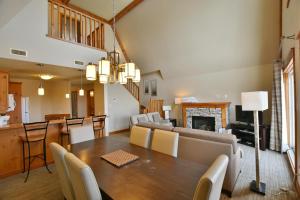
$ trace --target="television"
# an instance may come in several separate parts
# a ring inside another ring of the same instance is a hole
[[[236,105],[235,109],[236,115],[236,121],[243,122],[249,124],[253,124],[254,122],[254,120],[253,111],[244,111],[242,110],[242,106],[240,105]],[[263,112],[261,111],[258,112],[259,118],[259,124],[262,125],[263,123]]]

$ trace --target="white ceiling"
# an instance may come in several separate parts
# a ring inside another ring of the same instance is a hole
[[[120,20],[117,24],[120,38],[129,57],[141,68],[143,73],[149,73],[157,70],[161,70],[163,77],[178,77],[186,75],[196,75],[202,73],[207,73],[236,68],[241,68],[271,64],[278,54],[280,27],[279,23],[280,15],[279,10],[280,0],[245,0],[241,1],[237,0],[191,0],[187,1],[177,0],[150,0],[144,1]]]
[[[13,78],[39,79],[40,70],[40,66],[37,65],[37,63],[21,61],[19,60],[15,60],[0,58],[0,71],[4,71],[9,72],[10,77]],[[80,71],[77,69],[66,67],[50,65],[44,65],[42,68],[42,74],[49,74],[54,75],[53,81],[54,80],[69,80],[73,83],[78,83],[78,80],[80,80]],[[86,84],[85,77],[85,72],[83,72],[83,79]]]
[[[71,0],[70,3],[95,14],[99,16],[105,18],[103,19],[110,20],[113,16],[113,1],[111,0]],[[116,8],[115,13],[117,14],[119,12],[132,2],[134,0],[115,0],[115,6]]]

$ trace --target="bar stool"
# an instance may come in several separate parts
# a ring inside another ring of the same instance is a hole
[[[64,136],[68,136],[68,143],[70,140],[70,127],[73,126],[82,126],[83,124],[84,118],[70,118],[65,120],[67,121],[65,122],[66,126],[63,127],[61,131],[60,138],[60,142],[63,147],[63,140]]]
[[[100,131],[101,133],[101,137],[103,137],[103,132],[105,127],[105,123],[106,115],[101,115],[97,116],[93,116],[92,118],[94,133],[95,135],[97,130],[98,132],[98,139],[100,136]]]
[[[24,182],[27,182],[29,175],[31,164],[31,162],[33,162],[35,158],[39,158],[43,160],[44,160],[44,164],[49,173],[51,173],[51,172],[48,167],[46,157],[46,138],[47,134],[48,122],[34,122],[32,123],[24,123],[23,126],[25,131],[25,135],[21,135],[20,138],[22,142],[23,156],[23,174],[25,171],[25,159],[28,158],[28,165],[27,174],[25,179]],[[43,153],[34,155],[31,155],[31,151],[30,146],[33,143],[37,143],[42,141],[43,145]],[[28,150],[28,155],[26,158],[25,153],[25,143],[27,144]],[[30,159],[33,158],[32,160]]]

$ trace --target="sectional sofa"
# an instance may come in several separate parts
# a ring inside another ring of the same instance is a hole
[[[190,160],[204,164],[210,166],[217,157],[222,154],[226,154],[229,158],[229,162],[225,177],[223,186],[223,190],[227,195],[231,197],[235,185],[239,175],[241,171],[241,167],[242,151],[238,145],[236,136],[231,134],[221,134],[213,132],[195,129],[176,127],[153,124],[153,123],[142,122],[135,125],[150,128],[153,130],[158,129],[177,132],[179,135],[178,158]]]

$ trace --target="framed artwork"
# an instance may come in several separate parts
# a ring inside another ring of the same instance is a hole
[[[151,80],[151,96],[157,96],[157,80]]]
[[[150,94],[150,84],[149,80],[145,80],[144,83],[144,94]]]

